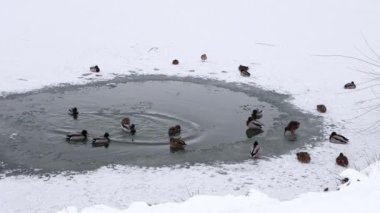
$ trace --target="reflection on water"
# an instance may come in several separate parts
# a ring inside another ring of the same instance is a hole
[[[259,129],[247,129],[246,132],[247,138],[251,138],[255,136],[261,134],[259,133],[263,133],[263,130]]]

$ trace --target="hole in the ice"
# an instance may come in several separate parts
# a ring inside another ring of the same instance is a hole
[[[81,170],[95,169],[105,165],[114,164],[145,166],[158,166],[189,163],[241,162],[249,159],[250,148],[256,139],[262,147],[262,158],[278,156],[296,148],[310,144],[321,135],[320,119],[299,111],[286,102],[286,96],[244,85],[232,84],[202,79],[134,76],[108,82],[82,86],[70,86],[46,89],[39,92],[11,96],[0,100],[0,161],[4,162],[8,168],[42,169],[42,171]],[[170,152],[169,147],[168,128],[178,124],[182,126],[182,137],[188,144],[184,152]],[[247,131],[245,121],[255,107],[263,110],[264,116],[260,121],[265,125],[262,133]],[[89,141],[85,144],[70,144],[65,142],[65,135],[69,132],[80,131],[85,128],[89,133]],[[301,122],[296,141],[287,141],[283,134],[284,128],[290,120],[297,120]],[[109,148],[91,148],[91,138],[101,136],[106,132],[110,133],[111,143]],[[132,136],[122,131],[119,124],[124,117],[129,117],[136,126],[137,134]],[[75,120],[67,114],[67,109],[75,106],[79,108],[79,117]]]

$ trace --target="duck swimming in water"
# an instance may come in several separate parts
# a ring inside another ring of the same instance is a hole
[[[344,153],[340,153],[340,155],[336,158],[336,162],[339,166],[346,167],[348,166],[348,159],[347,157],[342,154]]]
[[[169,137],[171,138],[175,137],[173,138],[179,138],[181,133],[181,126],[179,125],[175,125],[177,126],[173,126],[169,128],[168,133]]]
[[[83,130],[79,133],[71,133],[66,136],[66,141],[71,142],[86,142],[87,140],[87,134],[88,134],[86,130]]]
[[[170,138],[170,147],[171,149],[175,149],[179,150],[180,149],[185,149],[183,148],[187,145],[186,144],[182,139],[178,138]]]
[[[255,121],[251,115],[246,122],[247,127],[250,129],[257,130],[261,130],[263,128],[263,124],[256,120]]]
[[[79,112],[77,108],[78,107],[72,107],[74,108],[70,108],[68,111],[69,115],[73,116],[74,119],[77,119]]]
[[[336,133],[337,132],[332,132],[329,138],[329,141],[332,143],[343,144],[347,144],[349,141],[350,140],[345,137]]]
[[[133,135],[136,133],[135,125],[134,124],[130,124],[130,120],[127,116],[127,118],[124,118],[121,122],[121,127],[124,131]]]
[[[344,85],[344,89],[355,89],[356,87],[355,83],[353,81]]]
[[[109,148],[108,147],[110,143],[109,134],[107,133],[105,133],[103,137],[95,138],[93,139],[92,144],[93,147],[99,147],[104,146],[105,148]]]
[[[288,134],[289,133],[293,135],[295,135],[295,131],[299,128],[300,124],[300,122],[296,121],[290,121],[287,126],[286,126],[284,130],[284,134]]]
[[[252,112],[252,113],[251,117],[255,120],[262,118],[263,114],[262,115],[262,110],[256,109],[255,108]]]
[[[257,158],[258,156],[259,150],[260,152],[260,147],[257,141],[256,140],[252,146],[250,154],[252,158]]]

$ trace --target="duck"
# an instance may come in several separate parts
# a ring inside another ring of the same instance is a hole
[[[252,116],[250,116],[246,122],[247,127],[250,129],[257,130],[261,130],[263,128],[263,124],[258,121],[254,120]]]
[[[345,137],[336,133],[337,132],[332,132],[329,138],[329,141],[332,143],[343,144],[347,144],[349,141],[350,140]]]
[[[105,146],[103,147],[108,148],[110,143],[109,135],[110,134],[106,132],[103,137],[95,138],[92,140],[92,146],[94,147],[98,147]]]
[[[263,110],[255,109],[252,111],[252,115],[251,115],[254,120],[256,120],[262,118],[263,114],[262,115],[262,111]]]
[[[207,55],[206,54],[202,54],[201,57],[202,62],[205,62],[207,59]]]
[[[175,137],[173,138],[178,138],[180,136],[181,132],[181,126],[179,125],[175,125],[177,126],[173,126],[169,128],[168,133],[169,137],[171,138]]]
[[[86,130],[83,130],[79,133],[73,133],[67,134],[66,139],[66,141],[71,142],[81,142],[79,141],[86,142],[87,140],[87,136],[88,134]]]
[[[355,89],[356,87],[355,83],[354,82],[354,81],[351,82],[344,85],[344,89]]]
[[[184,148],[187,144],[184,142],[185,141],[179,138],[170,138],[170,148],[173,149],[184,149]]]
[[[238,69],[239,69],[241,76],[248,77],[250,76],[250,73],[248,72],[249,68],[248,66],[240,65],[239,65]]]
[[[310,163],[311,158],[310,157],[309,153],[307,152],[298,152],[297,154],[296,152],[297,158],[301,163]]]
[[[320,105],[317,105],[317,111],[321,113],[325,113],[327,110],[326,106],[322,104],[318,104]]]
[[[78,107],[72,107],[74,108],[70,108],[68,111],[69,115],[73,116],[75,120],[78,116],[79,112],[77,108]]]
[[[121,123],[121,127],[124,131],[133,135],[135,135],[136,131],[135,126],[135,124],[130,124],[130,120],[127,116],[127,118],[122,119]]]
[[[336,159],[336,164],[343,167],[347,167],[348,165],[349,164],[348,159],[347,157],[342,154],[344,153],[340,153],[338,157]]]
[[[99,69],[98,65],[97,65],[90,67],[90,71],[93,72],[100,72],[100,67]]]
[[[287,126],[286,126],[284,130],[284,134],[290,133],[290,134],[294,135],[296,130],[299,128],[300,124],[300,122],[296,121],[290,121]]]
[[[260,150],[260,147],[257,141],[256,140],[252,146],[250,154],[251,156],[251,158],[257,158]]]
[[[172,61],[173,66],[174,65],[178,65],[179,64],[179,60],[175,59]]]

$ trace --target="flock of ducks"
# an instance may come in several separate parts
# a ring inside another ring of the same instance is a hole
[[[181,125],[177,125],[169,128],[168,132],[170,149],[177,150],[183,150],[186,145],[185,141],[181,137]],[[262,110],[254,109],[246,121],[247,131],[253,131],[255,135],[263,132],[263,127],[265,125],[258,120],[264,116]],[[86,142],[88,134],[86,130],[83,130],[79,133],[68,134],[66,138],[67,142],[72,142],[77,141]],[[110,143],[109,134],[106,132],[103,137],[93,138],[92,143],[93,147],[99,147],[103,146],[107,148]],[[297,130],[300,126],[300,122],[296,121],[290,121],[284,129],[284,135],[295,136]],[[124,118],[121,122],[121,127],[123,131],[132,135],[136,134],[135,124],[131,124],[129,118]],[[330,143],[342,144],[346,144],[350,141],[345,137],[334,132],[332,132],[329,138]],[[308,152],[298,152],[296,155],[298,160],[303,163],[308,163],[312,160]],[[261,149],[258,142],[256,140],[252,146],[250,154],[252,158],[258,158]],[[341,153],[336,159],[336,163],[341,166],[346,167],[348,166],[348,158]],[[238,69],[242,77],[250,77],[249,67],[244,65],[239,65]],[[79,113],[77,107],[69,109],[69,114],[77,119]],[[357,87],[353,81],[344,85],[344,89],[354,89]],[[325,105],[321,104],[317,106],[317,111],[324,114],[327,110]],[[100,68],[96,65],[89,68],[91,72],[100,72]],[[201,57],[202,62],[205,62],[208,58],[206,54],[202,54]],[[180,60],[174,59],[172,62],[173,65],[178,65]]]

